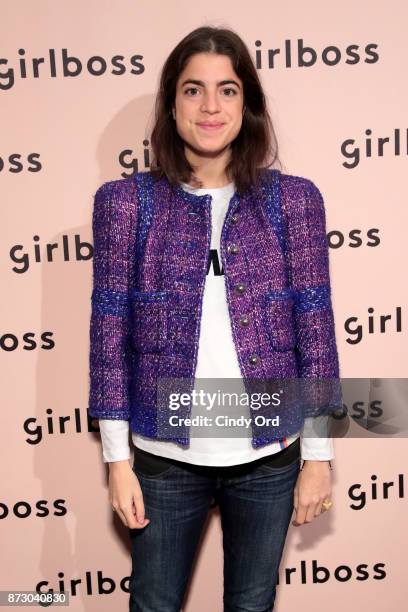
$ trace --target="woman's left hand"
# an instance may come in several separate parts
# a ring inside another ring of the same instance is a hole
[[[331,498],[331,469],[328,461],[312,460],[305,460],[302,469],[300,470],[294,491],[294,509],[296,513],[295,519],[292,521],[292,525],[299,526],[305,523],[309,523],[322,512],[322,502]]]

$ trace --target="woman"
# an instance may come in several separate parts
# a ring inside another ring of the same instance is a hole
[[[211,504],[219,505],[224,545],[224,611],[273,609],[278,571],[291,514],[296,511],[294,526],[309,523],[330,506],[332,441],[326,436],[311,437],[317,418],[307,418],[303,428],[290,410],[277,428],[267,425],[255,426],[256,408],[243,408],[252,426],[246,433],[229,430],[226,438],[216,430],[194,429],[185,417],[209,415],[208,405],[200,412],[191,400],[177,407],[176,425],[168,394],[159,400],[164,381],[189,381],[173,388],[187,390],[189,398],[199,379],[218,379],[247,380],[337,378],[339,373],[332,308],[323,198],[312,181],[267,168],[277,159],[276,141],[257,73],[245,44],[234,31],[203,26],[190,33],[175,47],[163,67],[151,140],[154,157],[150,172],[138,172],[132,177],[106,183],[96,192],[93,217],[94,249],[94,280],[90,336],[90,415],[99,419],[105,462],[109,462],[109,490],[111,505],[130,532],[133,564],[130,582],[130,611],[177,611],[181,608],[198,543]],[[130,463],[129,426],[135,448],[133,468]]]

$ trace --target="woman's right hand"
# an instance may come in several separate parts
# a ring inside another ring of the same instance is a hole
[[[114,509],[124,525],[132,529],[144,528],[151,520],[145,518],[145,511],[142,491],[138,480],[130,464],[129,460],[123,460],[109,463],[109,499],[113,509]]]

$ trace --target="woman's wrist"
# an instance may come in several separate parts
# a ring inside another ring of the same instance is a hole
[[[110,471],[111,470],[118,470],[123,469],[123,466],[130,466],[130,462],[129,459],[124,459],[126,460],[121,460],[110,462],[108,463]]]

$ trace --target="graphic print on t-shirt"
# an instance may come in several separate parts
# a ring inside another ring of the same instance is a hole
[[[208,262],[207,271],[207,275],[211,274],[215,276],[224,275],[224,271],[222,265],[221,258],[218,249],[211,247]]]

